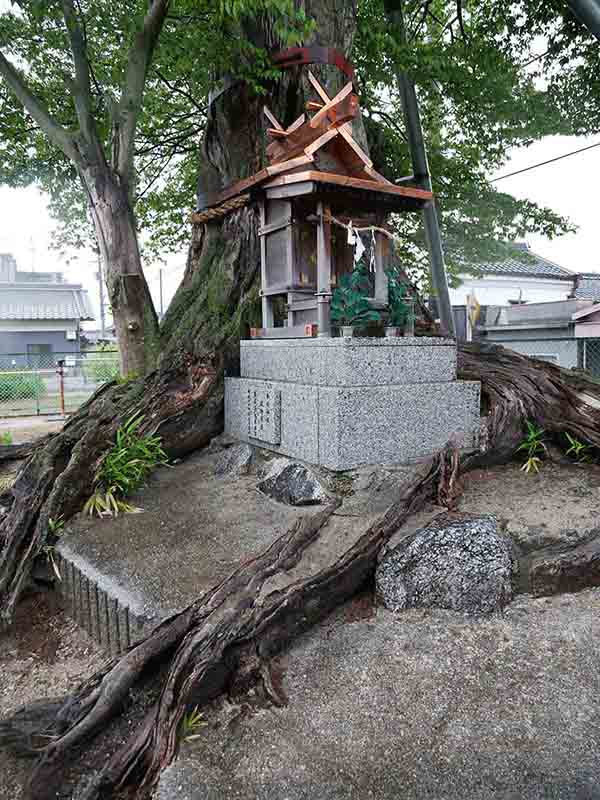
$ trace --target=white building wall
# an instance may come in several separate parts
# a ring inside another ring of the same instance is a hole
[[[461,276],[462,281],[460,286],[456,288],[450,288],[450,299],[453,306],[466,306],[468,294],[474,295],[481,306],[504,306],[509,305],[509,301],[518,299],[521,291],[522,300],[529,303],[546,302],[565,300],[573,290],[573,283],[563,280],[553,280],[542,278],[529,278],[517,276],[469,277],[471,276]]]

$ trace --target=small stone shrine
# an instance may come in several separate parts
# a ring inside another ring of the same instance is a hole
[[[241,344],[240,376],[225,379],[225,432],[243,441],[334,470],[345,470],[365,464],[400,464],[429,455],[451,441],[463,450],[477,446],[480,384],[456,379],[457,350],[454,339],[414,336],[409,323],[404,336],[383,336],[372,320],[386,318],[391,308],[391,235],[385,224],[390,212],[415,212],[432,199],[432,193],[408,184],[394,185],[374,170],[371,161],[352,135],[351,120],[358,114],[358,100],[351,81],[332,99],[311,72],[307,73],[316,97],[306,105],[313,117],[302,116],[285,129],[266,106],[267,134],[273,139],[267,150],[270,166],[210,198],[206,209],[195,217],[211,219],[249,202],[257,204],[260,217],[262,326]],[[337,290],[348,293],[353,310],[346,320],[332,319]],[[370,253],[365,285],[358,282],[355,264],[366,249]],[[376,335],[353,338],[342,325],[352,325]]]

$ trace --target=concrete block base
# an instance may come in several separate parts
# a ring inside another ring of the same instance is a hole
[[[409,383],[368,386],[328,386],[228,377],[225,388],[225,432],[246,442],[337,471],[342,471],[369,464],[404,464],[430,455],[452,440],[459,449],[468,450],[477,446],[480,414],[480,384],[476,382],[456,381]]]

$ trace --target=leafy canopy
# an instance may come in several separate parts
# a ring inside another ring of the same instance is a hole
[[[538,3],[531,0],[507,4],[486,0],[430,0],[406,0],[406,45],[387,19],[383,0],[358,0],[358,29],[353,52],[374,165],[393,180],[410,173],[410,162],[394,74],[401,68],[410,71],[417,84],[430,163],[451,272],[457,272],[464,260],[478,260],[503,247],[501,241],[540,232],[552,238],[573,228],[550,209],[511,196],[485,177],[505,163],[510,148],[525,146],[549,134],[590,134],[600,129],[599,47],[561,2]],[[194,201],[200,142],[205,125],[209,91],[216,86],[214,76],[233,71],[260,90],[266,78],[275,76],[266,53],[238,35],[238,21],[243,16],[268,17],[283,42],[291,44],[308,35],[310,23],[292,0],[173,0],[153,59],[135,141],[135,211],[146,248],[152,255],[186,245],[189,236],[188,215]],[[52,211],[60,221],[61,242],[78,245],[88,239],[87,208],[73,166],[45,138],[0,79],[0,182],[16,187],[36,182],[50,194]],[[76,127],[72,96],[65,89],[65,75],[73,71],[60,2],[21,0],[0,16],[0,49],[15,63],[24,67],[33,90],[62,124]],[[79,0],[77,4],[91,66],[94,117],[107,152],[111,147],[110,108],[119,98],[128,49],[148,5],[140,0],[111,3],[106,0]],[[424,277],[427,258],[418,217],[405,215],[396,221],[403,261],[417,277]]]

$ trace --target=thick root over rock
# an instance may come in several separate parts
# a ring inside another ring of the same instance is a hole
[[[267,581],[301,563],[335,508],[335,504],[301,521],[260,556],[246,564],[182,612],[163,622],[147,637],[82,685],[43,729],[54,738],[44,749],[31,778],[30,797],[39,800],[54,797],[65,765],[125,707],[135,687],[161,665],[159,697],[130,738],[113,753],[85,794],[86,800],[114,797],[121,791],[145,797],[177,750],[178,727],[188,702],[204,703],[233,678],[246,652],[258,653],[258,665],[301,631],[360,590],[372,578],[379,549],[407,518],[435,498],[451,508],[460,491],[459,470],[510,460],[522,436],[525,420],[532,420],[554,435],[567,432],[600,449],[600,412],[581,397],[600,398],[596,384],[544,362],[533,360],[496,346],[472,344],[459,347],[459,377],[482,381],[483,414],[483,450],[458,460],[453,450],[445,451],[427,463],[387,513],[338,558],[268,592]],[[111,386],[103,391],[43,449],[34,453],[20,475],[10,520],[22,527],[14,544],[6,521],[3,527],[6,548],[15,547],[22,570],[43,539],[45,520],[53,513],[77,511],[89,487],[94,465],[109,445],[119,420],[142,407],[146,410],[148,429],[159,429],[172,456],[205,444],[217,431],[216,420],[221,420],[222,388],[218,370],[205,368],[204,372],[184,368],[132,387]],[[19,741],[17,716],[0,727],[0,742]],[[34,502],[23,502],[30,490]],[[76,478],[75,487],[69,492],[69,483]],[[29,730],[27,742],[36,740]]]
[[[0,522],[0,624],[10,624],[18,598],[28,579],[34,561],[44,547],[50,518],[61,516],[66,520],[79,511],[91,493],[95,474],[102,458],[113,444],[117,427],[134,413],[143,413],[142,432],[154,431],[161,436],[164,449],[171,458],[178,457],[207,444],[222,428],[223,370],[218,365],[184,362],[154,373],[145,379],[107,385],[97,392],[65,425],[62,431],[48,438],[43,445],[34,447],[9,492],[10,508]]]

